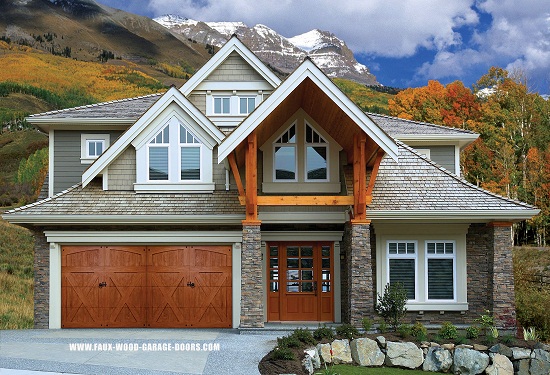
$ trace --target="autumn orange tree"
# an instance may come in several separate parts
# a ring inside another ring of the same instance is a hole
[[[529,91],[527,81],[523,75],[516,73],[512,75],[502,68],[494,67],[481,77],[471,90],[458,81],[453,82],[445,86],[437,81],[429,81],[427,86],[407,89],[397,94],[394,99],[389,101],[389,109],[391,114],[398,117],[472,130],[480,134],[480,138],[465,149],[461,167],[463,176],[471,182],[486,189],[513,199],[518,199],[535,205],[541,209],[541,214],[529,221],[515,225],[515,235],[516,243],[534,242],[540,245],[545,245],[550,225],[550,146],[550,103],[537,94]]]

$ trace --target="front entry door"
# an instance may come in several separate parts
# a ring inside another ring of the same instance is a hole
[[[267,244],[269,277],[268,294],[268,321],[333,321],[334,317],[333,310],[333,244],[325,242],[273,242]]]

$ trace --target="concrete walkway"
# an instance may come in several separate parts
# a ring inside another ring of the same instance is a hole
[[[261,358],[276,345],[276,338],[287,333],[274,331],[260,331],[240,332],[236,330],[216,329],[67,329],[63,330],[14,330],[0,331],[0,375],[25,375],[37,373],[16,370],[39,371],[43,373],[94,374],[153,374],[157,375],[178,374],[228,374],[243,375],[258,374],[258,364]]]

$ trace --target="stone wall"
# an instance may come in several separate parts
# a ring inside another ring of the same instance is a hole
[[[263,327],[264,323],[262,288],[262,265],[261,238],[260,225],[243,224],[243,236],[241,266],[241,305],[240,328],[252,328]]]
[[[50,256],[49,245],[41,228],[36,228],[31,231],[35,240],[34,255],[34,328],[46,329],[49,328],[49,294],[50,284],[49,282],[50,264],[49,260]]]

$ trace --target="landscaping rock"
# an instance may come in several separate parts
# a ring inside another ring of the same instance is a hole
[[[528,359],[520,359],[522,360],[514,361],[513,363],[514,367],[514,371],[516,375],[529,375],[530,373],[530,360]]]
[[[381,348],[386,348],[386,338],[383,336],[378,336],[377,338],[376,336],[376,341],[377,341]]]
[[[488,351],[489,348],[487,346],[479,344],[474,344],[473,347],[474,350],[481,351]]]
[[[530,371],[531,375],[546,375],[550,374],[550,352],[540,349],[534,349],[531,355]]]
[[[312,358],[307,352],[303,360],[302,361],[302,365],[307,373],[310,375],[313,375],[315,370],[312,362]]]
[[[407,342],[403,343],[393,342],[387,342],[387,352],[385,362],[386,366],[403,367],[413,369],[417,368],[422,365],[424,360],[423,355],[423,351],[413,343]]]
[[[447,372],[451,367],[453,363],[452,356],[450,351],[441,347],[431,347],[426,355],[423,365],[423,371],[440,372]]]
[[[326,363],[332,363],[331,346],[331,344],[327,343],[323,344],[318,344],[316,348],[319,356],[325,364]]]
[[[318,351],[317,350],[315,347],[312,347],[305,350],[305,353],[311,357],[312,364],[314,369],[319,369],[321,366],[321,362]]]
[[[489,364],[489,357],[487,354],[483,353],[470,349],[457,348],[454,353],[454,358],[453,371],[455,374],[468,375],[473,375],[482,373],[486,369]]]
[[[474,349],[474,346],[473,345],[461,344],[459,345],[457,345],[456,348],[470,349]]]
[[[343,339],[341,340],[334,340],[331,345],[332,349],[332,363],[339,364],[343,363],[348,364],[352,363],[351,350],[348,339]]]
[[[531,349],[527,348],[513,347],[511,348],[512,352],[512,359],[517,360],[522,359],[526,359],[531,357]]]
[[[513,353],[511,349],[505,345],[500,343],[493,346],[488,350],[493,353],[497,353],[505,356],[509,358],[511,358],[513,357]]]
[[[487,375],[514,375],[514,371],[513,364],[507,356],[497,353],[491,353],[491,357],[493,363],[487,367],[485,371]]]
[[[455,346],[455,344],[449,343],[448,344],[444,344],[440,346],[443,347],[443,348],[451,351],[454,350]]]
[[[360,338],[351,341],[350,345],[351,349],[351,355],[353,359],[358,365],[363,366],[369,367],[374,366],[382,366],[385,360],[385,356],[380,349],[376,341],[366,338]]]

